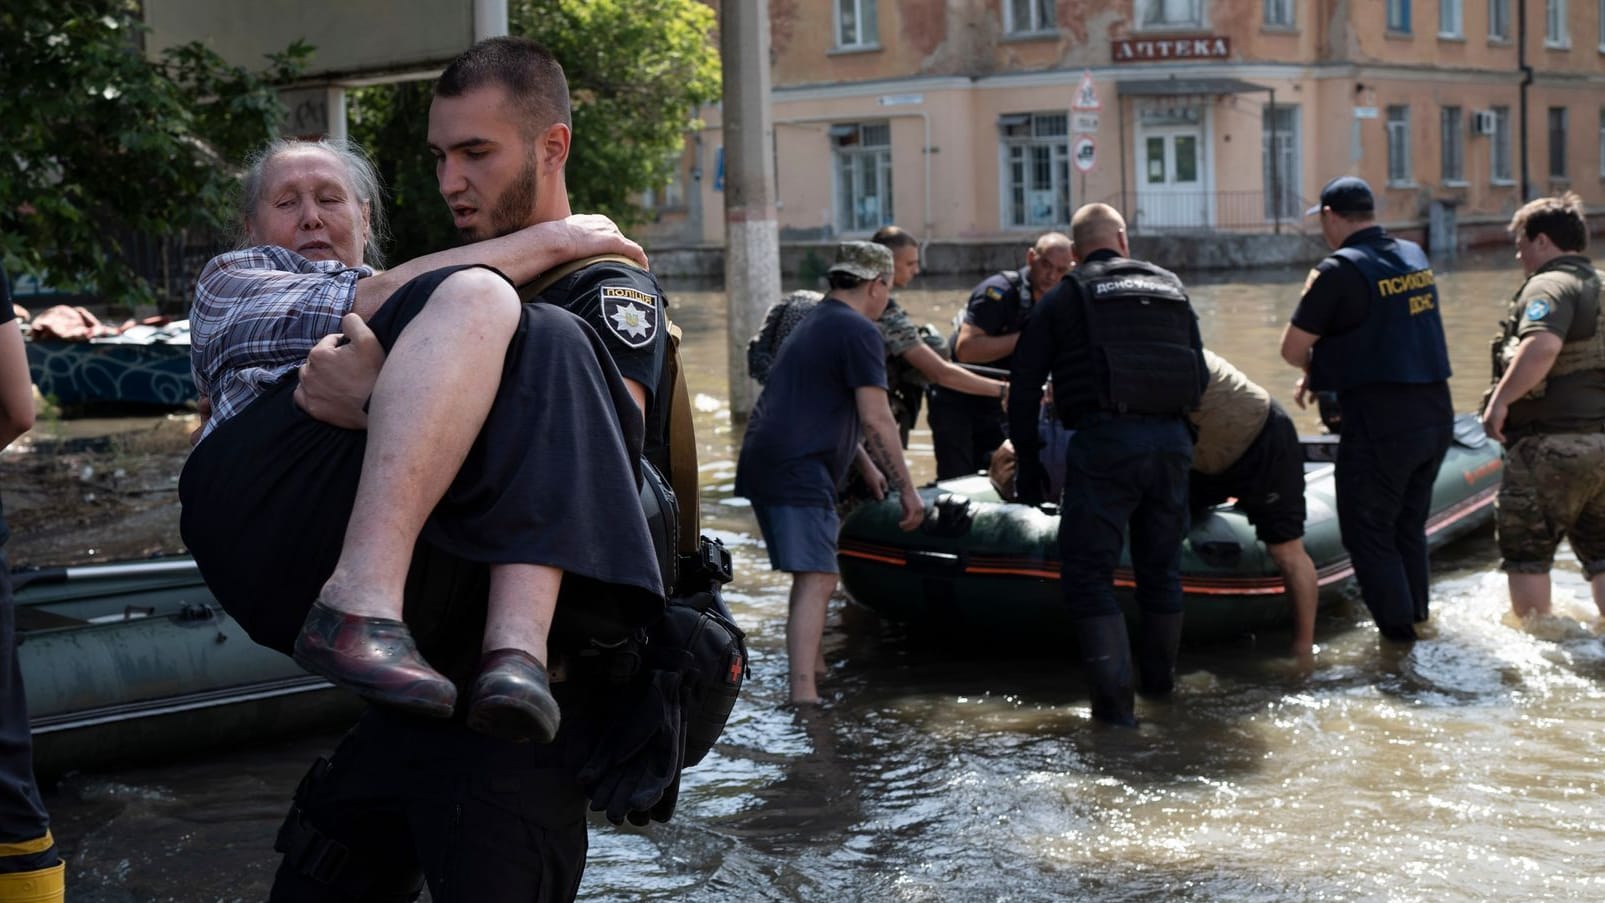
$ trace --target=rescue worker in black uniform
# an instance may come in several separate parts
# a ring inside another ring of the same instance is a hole
[[[1336,392],[1341,412],[1336,488],[1339,525],[1366,605],[1384,638],[1400,643],[1416,640],[1415,625],[1428,619],[1429,570],[1425,529],[1434,481],[1452,439],[1454,413],[1448,381],[1451,372],[1434,275],[1425,253],[1414,243],[1390,235],[1375,222],[1375,198],[1363,179],[1340,176],[1324,186],[1319,203],[1305,215],[1319,214],[1323,236],[1334,251],[1309,274],[1303,294],[1282,339],[1282,358],[1305,371],[1296,399],[1302,408],[1311,393]]]
[[[617,639],[606,617],[560,604],[550,640],[570,672],[552,685],[565,713],[557,739],[545,746],[504,744],[451,725],[372,708],[328,760],[319,760],[303,782],[275,848],[286,854],[274,887],[274,900],[367,900],[359,888],[386,887],[396,900],[417,894],[424,871],[436,882],[470,882],[474,900],[569,901],[577,894],[587,846],[586,802],[616,823],[668,819],[675,806],[680,769],[707,751],[687,746],[678,684],[631,654],[608,654]],[[562,172],[568,149],[567,86],[560,67],[547,51],[522,38],[493,38],[471,47],[441,75],[430,114],[430,140],[442,193],[465,239],[480,240],[568,213]],[[607,346],[645,418],[644,457],[675,480],[685,479],[687,467],[671,448],[674,384],[662,292],[649,272],[615,261],[599,261],[520,289],[525,298],[563,306],[589,322]],[[418,644],[431,662],[455,679],[453,662],[474,655],[475,620],[483,615],[484,568],[424,550],[409,572],[408,601],[437,612],[438,631]],[[675,494],[649,474],[643,503],[660,503],[658,548],[637,550],[643,556],[657,555],[669,589],[717,595],[717,580],[728,580],[728,559],[709,562],[710,549],[685,557],[675,527]],[[695,461],[689,467],[691,522],[695,524]],[[473,833],[457,824],[465,810],[478,813]],[[631,664],[642,674],[620,686]],[[334,373],[343,364],[326,359],[323,372]],[[576,516],[607,517],[607,511],[576,511]],[[500,810],[502,828],[486,813]],[[343,366],[360,368],[353,354]]]
[[[1014,355],[1008,413],[1017,459],[1016,491],[1022,503],[1041,504],[1048,478],[1039,459],[1037,422],[1044,380],[1053,375],[1053,405],[1062,424],[1075,431],[1068,443],[1059,530],[1062,589],[1076,626],[1095,719],[1115,725],[1135,726],[1131,650],[1125,620],[1113,590],[1113,577],[1128,526],[1141,628],[1138,661],[1140,687],[1146,695],[1163,696],[1171,692],[1182,626],[1180,555],[1188,524],[1188,488],[1193,442],[1188,413],[1197,405],[1207,378],[1197,320],[1181,282],[1172,272],[1130,257],[1123,217],[1107,204],[1080,207],[1071,221],[1075,269],[1032,310]]]
[[[7,558],[0,552],[0,903],[63,901],[65,866],[57,852],[34,776],[30,726],[15,633],[15,616]],[[12,305],[9,283],[4,272],[0,271],[0,372],[0,449],[32,427],[34,414],[31,383],[23,341]],[[0,511],[0,550],[9,537],[9,529]]]
[[[1009,370],[1020,332],[1036,301],[1056,286],[1071,266],[1070,239],[1058,231],[1041,234],[1027,254],[1027,266],[1021,270],[1004,270],[983,280],[972,292],[951,343],[954,362]],[[989,394],[969,394],[934,384],[929,389],[929,412],[938,480],[966,476],[986,468],[990,455],[1003,443],[1007,417],[996,399]]]

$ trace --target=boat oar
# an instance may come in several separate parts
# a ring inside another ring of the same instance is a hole
[[[192,573],[197,569],[192,559],[181,560],[139,562],[63,567],[25,568],[12,571],[10,575],[13,591],[34,583],[49,584],[67,583],[74,580],[116,578],[170,574]]]

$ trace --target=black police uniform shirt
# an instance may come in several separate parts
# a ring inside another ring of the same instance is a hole
[[[1452,399],[1446,381],[1429,383],[1389,383],[1355,387],[1342,393],[1344,432],[1363,429],[1366,436],[1381,437],[1454,418]],[[1337,256],[1327,256],[1313,270],[1291,320],[1293,326],[1318,336],[1342,335],[1359,328],[1369,314],[1371,291],[1356,266]],[[1380,225],[1356,231],[1340,246],[1346,248],[1367,244],[1387,235]]]
[[[785,340],[751,416],[738,461],[735,494],[762,504],[834,508],[837,488],[844,482],[862,436],[855,391],[866,386],[886,387],[884,344],[876,324],[838,300],[827,297]]]
[[[565,308],[587,322],[602,339],[622,377],[640,383],[646,391],[644,456],[663,472],[667,473],[668,395],[672,388],[666,384],[669,354],[665,296],[653,273],[617,262],[603,261],[576,271],[541,292],[540,300]]]
[[[1004,336],[1020,332],[1033,304],[1028,267],[1017,271],[1004,271],[994,274],[981,282],[973,291],[964,311],[962,322],[973,326],[989,336]],[[1013,354],[979,364],[1005,369],[1010,368]]]

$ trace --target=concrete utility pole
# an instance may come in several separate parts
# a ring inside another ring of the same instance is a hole
[[[770,107],[770,47],[768,3],[749,0],[721,0],[722,112],[724,142],[726,241],[725,284],[729,307],[728,365],[731,415],[743,419],[751,412],[758,388],[746,373],[745,350],[747,339],[757,331],[768,305],[779,299],[781,292],[777,217],[773,195],[774,178],[772,117]]]

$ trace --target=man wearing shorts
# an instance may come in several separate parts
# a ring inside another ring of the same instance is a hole
[[[1269,394],[1226,360],[1207,349],[1203,352],[1210,379],[1192,419],[1198,430],[1189,485],[1191,507],[1196,511],[1233,499],[1256,529],[1256,534],[1281,571],[1294,612],[1293,656],[1303,658],[1312,654],[1317,592],[1316,571],[1302,543],[1306,514],[1303,454],[1294,423]]]
[[[902,455],[887,396],[883,341],[875,323],[888,303],[895,269],[892,251],[879,244],[855,241],[842,243],[827,275],[831,293],[799,324],[780,349],[749,422],[739,457],[735,494],[751,499],[774,569],[792,573],[787,629],[790,699],[793,704],[818,704],[817,678],[823,667],[820,645],[828,600],[836,586],[837,494],[855,460],[866,452],[900,496],[903,515],[899,526],[912,530],[922,521],[923,506]]]

